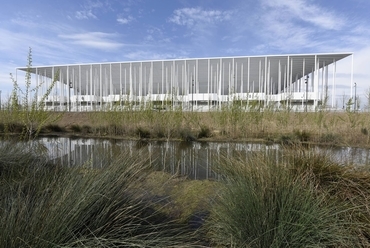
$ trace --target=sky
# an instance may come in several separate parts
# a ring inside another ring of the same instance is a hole
[[[11,92],[12,84],[9,74],[15,72],[15,68],[26,66],[29,48],[32,48],[32,65],[48,65],[129,61],[161,59],[289,54],[354,52],[354,78],[357,94],[361,96],[361,103],[366,104],[367,100],[365,96],[370,86],[370,0],[206,0],[65,0],[61,1],[41,0],[13,0],[2,2],[0,10],[0,90],[4,97]],[[337,95],[349,95],[350,90],[351,58],[337,63]]]

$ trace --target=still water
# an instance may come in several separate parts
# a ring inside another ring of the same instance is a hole
[[[99,139],[85,139],[81,138],[75,139],[65,137],[49,138],[40,138],[40,142],[45,146],[51,159],[59,162],[67,166],[81,166],[81,165],[99,168],[107,164],[118,155],[133,156],[145,156],[149,158],[154,166],[162,170],[175,174],[185,175],[193,179],[206,179],[218,177],[212,168],[221,154],[227,156],[234,156],[236,153],[243,156],[247,156],[254,152],[259,151],[265,152],[280,157],[283,150],[279,144],[270,144],[234,142],[210,142],[146,141],[113,140]],[[364,166],[369,165],[370,161],[370,149],[345,147],[327,148],[316,146],[311,148],[320,152],[327,152],[331,155],[333,159],[343,164],[354,164]]]

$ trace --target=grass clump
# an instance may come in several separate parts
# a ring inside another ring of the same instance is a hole
[[[32,149],[25,153],[23,148],[7,145],[0,147],[1,166],[0,197],[0,247],[7,247],[172,247],[195,246],[192,234],[183,226],[177,224],[167,216],[156,209],[156,205],[162,205],[159,199],[147,197],[145,192],[140,187],[140,182],[145,179],[149,171],[148,162],[136,156],[136,160],[128,156],[123,156],[101,169],[93,169],[88,166],[75,168],[68,168],[51,164],[40,156],[31,153]],[[26,156],[21,156],[22,151]]]
[[[70,129],[74,132],[78,133],[82,132],[82,127],[80,125],[76,124],[72,124],[70,127]]]
[[[296,130],[295,129],[294,134],[301,142],[306,142],[310,141],[311,137],[311,136],[310,132],[309,132],[305,130]]]
[[[149,130],[141,126],[137,127],[137,128],[135,132],[136,134],[139,138],[140,139],[145,139],[150,138],[151,134]]]
[[[87,134],[92,133],[92,128],[91,127],[87,125],[83,125],[81,129],[81,131],[83,134]]]
[[[180,130],[179,135],[181,140],[187,142],[195,141],[196,139],[196,138],[192,132],[189,128],[184,128]]]
[[[45,126],[42,131],[45,132],[65,132],[65,128],[62,127],[56,124],[49,124]]]
[[[310,162],[311,166],[306,170],[307,162],[312,161],[310,155],[297,153],[284,160],[277,160],[275,156],[266,155],[266,153],[257,153],[246,159],[236,158],[222,159],[219,166],[219,171],[223,176],[223,185],[211,208],[211,213],[206,226],[208,236],[215,247],[361,247],[366,235],[360,233],[366,232],[363,225],[352,217],[354,206],[335,197],[330,197],[331,187],[323,187],[318,190],[321,184],[314,175],[317,175],[313,168],[319,165]],[[370,216],[364,209],[361,215]],[[355,224],[360,230],[356,230],[352,224]],[[346,181],[342,180],[343,186],[346,185]],[[362,191],[363,193],[370,194],[366,191]],[[325,159],[320,162],[327,162]],[[361,206],[363,202],[356,206]]]
[[[330,144],[335,145],[340,144],[341,140],[342,140],[341,136],[338,135],[333,133],[323,133],[319,138],[319,142],[325,144]]]
[[[205,126],[201,126],[201,127],[198,133],[197,137],[200,138],[208,138],[212,136],[212,133],[209,127]]]

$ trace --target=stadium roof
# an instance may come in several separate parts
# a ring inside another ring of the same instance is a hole
[[[161,62],[168,64],[177,63],[184,64],[185,61],[195,66],[194,61],[200,61],[204,63],[198,63],[199,71],[207,70],[207,63],[203,62],[209,60],[211,64],[219,63],[220,59],[225,63],[230,63],[233,61],[240,64],[244,63],[244,64],[248,63],[250,69],[249,76],[250,81],[259,81],[260,73],[261,66],[264,70],[268,62],[270,65],[270,77],[274,78],[278,78],[279,70],[279,65],[282,71],[283,69],[288,67],[289,71],[294,78],[301,78],[315,70],[315,57],[317,60],[317,70],[354,54],[350,52],[348,53],[330,53],[308,54],[273,55],[249,56],[223,57],[197,58],[168,59],[164,60],[127,61],[115,62],[93,63],[70,64],[42,66],[30,66],[30,73],[38,73],[46,77],[51,78],[53,77],[53,70],[60,70],[61,73],[65,73],[68,70],[83,68],[87,69],[91,67],[95,68],[99,67],[108,68],[112,65],[116,65],[111,67],[112,73],[116,75],[119,74],[119,65],[126,65],[130,64],[134,65],[147,64]],[[27,67],[18,67],[16,70],[27,71]],[[85,75],[82,73],[82,80],[84,80]],[[246,67],[243,68],[246,72]]]

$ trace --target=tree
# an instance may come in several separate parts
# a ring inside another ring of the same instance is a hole
[[[47,89],[45,94],[41,98],[39,102],[37,98],[37,93],[42,84],[35,86],[37,87],[32,88],[31,83],[32,61],[32,49],[29,48],[25,78],[25,85],[23,91],[11,73],[10,76],[13,83],[13,88],[10,101],[10,105],[7,113],[9,117],[8,119],[21,123],[23,130],[21,134],[21,138],[30,140],[38,136],[41,130],[44,126],[57,120],[63,114],[55,115],[45,109],[45,102],[59,78],[59,70],[55,73],[53,81]]]

